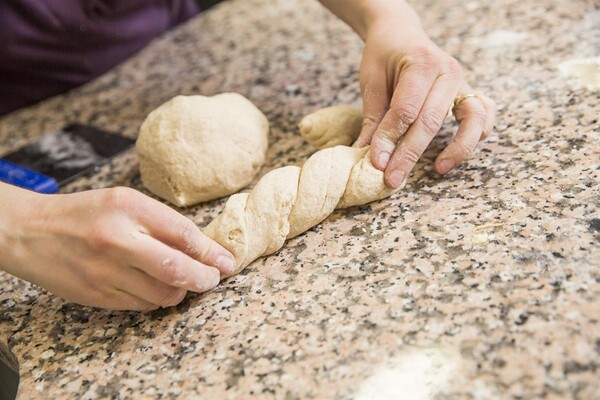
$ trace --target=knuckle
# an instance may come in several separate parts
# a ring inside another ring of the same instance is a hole
[[[435,108],[430,110],[422,115],[421,120],[425,133],[431,136],[435,136],[439,130],[442,125],[445,115],[445,113],[442,113],[439,109]]]
[[[186,279],[183,263],[182,257],[178,255],[174,255],[164,259],[161,263],[161,267],[163,274],[165,282],[172,285],[177,286],[184,284]]]
[[[104,195],[102,199],[102,205],[108,209],[122,209],[126,208],[130,205],[137,193],[134,189],[129,188],[125,187],[116,187],[105,190]]]
[[[455,77],[462,77],[463,73],[462,67],[458,60],[453,57],[449,57],[449,58],[447,62],[447,69],[450,74]]]
[[[199,231],[196,225],[190,220],[186,218],[182,218],[178,225],[176,234],[182,250],[186,253],[192,253],[196,251],[196,249],[194,245],[196,241],[196,235]]]
[[[394,122],[403,129],[406,129],[415,122],[419,114],[420,108],[416,105],[411,103],[407,103],[401,106],[397,106],[390,109],[390,112]]]
[[[363,119],[362,123],[362,127],[372,127],[376,125],[377,124],[377,120],[373,117],[369,116],[364,116]]]
[[[158,304],[162,307],[169,307],[174,306],[180,303],[184,298],[187,292],[186,290],[172,287],[166,290],[163,294],[162,298]]]
[[[401,158],[407,161],[412,165],[416,164],[418,161],[421,155],[419,151],[412,147],[406,147],[402,149],[401,154]]]
[[[473,147],[463,143],[464,142],[458,141],[454,141],[455,146],[458,150],[461,156],[461,159],[465,159],[469,157],[472,153],[474,149]]]
[[[394,144],[397,143],[401,135],[396,129],[391,130],[391,129],[380,128],[375,135],[378,140],[383,140],[390,143]]]
[[[89,231],[87,235],[88,239],[88,243],[96,250],[102,252],[106,251],[115,246],[116,242],[115,234],[114,229],[111,223],[105,219],[99,219],[99,220],[91,224]]]
[[[214,242],[207,237],[207,236],[200,232],[200,240],[198,240],[198,247],[196,250],[196,254],[199,259],[207,263],[213,263],[211,262],[215,257],[215,249]]]
[[[438,65],[438,58],[437,53],[433,47],[427,46],[422,46],[414,49],[410,57],[412,61],[416,64],[421,65],[425,67],[434,67]]]

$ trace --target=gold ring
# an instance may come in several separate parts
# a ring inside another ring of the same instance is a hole
[[[455,97],[453,109],[457,108],[462,102],[468,98],[473,97],[478,97],[476,93],[469,93],[461,96]]]

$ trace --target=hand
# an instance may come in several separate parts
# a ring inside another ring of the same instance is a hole
[[[396,188],[402,184],[433,138],[438,133],[456,97],[474,92],[464,79],[462,69],[457,61],[434,44],[418,25],[382,17],[370,25],[365,34],[365,48],[362,60],[360,75],[364,119],[363,128],[355,146],[371,145],[371,161],[375,167],[385,172],[385,182],[389,187]],[[492,100],[480,93],[475,97],[466,98],[454,110],[454,114],[460,125],[452,142],[438,155],[434,165],[437,172],[444,174],[465,160],[476,147],[479,141],[488,136],[493,129],[496,106]]]
[[[4,221],[0,221],[0,241],[3,260],[0,265],[10,273],[39,285],[65,299],[85,305],[118,310],[148,310],[175,305],[182,301],[187,291],[204,292],[216,286],[220,280],[220,275],[231,272],[234,266],[233,255],[200,232],[194,223],[169,207],[132,189],[114,188],[64,195],[42,195],[26,192],[26,214],[21,215],[11,229],[1,229]],[[5,197],[5,184],[0,195]],[[2,219],[10,218],[3,212]]]

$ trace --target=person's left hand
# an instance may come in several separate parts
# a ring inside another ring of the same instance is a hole
[[[401,28],[388,20],[370,25],[365,38],[365,48],[361,65],[360,77],[363,100],[363,128],[355,146],[360,147],[371,144],[371,161],[375,167],[385,172],[385,183],[394,189],[402,184],[433,138],[439,131],[456,98],[460,103],[453,110],[457,121],[460,125],[454,139],[438,156],[434,165],[437,172],[445,174],[467,158],[481,140],[489,135],[493,128],[496,107],[493,101],[481,93],[461,98],[466,95],[475,93],[464,79],[462,69],[458,61],[436,46],[419,26],[405,25]]]

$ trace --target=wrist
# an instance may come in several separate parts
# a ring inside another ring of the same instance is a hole
[[[363,24],[365,28],[363,40],[373,31],[390,30],[390,34],[396,34],[404,32],[408,35],[415,35],[427,37],[422,27],[420,19],[416,13],[409,4],[402,0],[394,1],[385,0],[369,2],[368,10],[364,13],[364,20]]]
[[[405,0],[320,0],[321,3],[347,24],[365,41],[368,34],[375,27],[383,24],[394,28],[396,33],[400,30],[407,30],[407,32],[422,30],[419,17]]]
[[[22,251],[22,239],[26,231],[26,221],[32,218],[29,211],[35,209],[34,203],[39,194],[7,184],[0,183],[0,269],[8,272],[14,275],[18,275],[19,263],[19,255]]]

